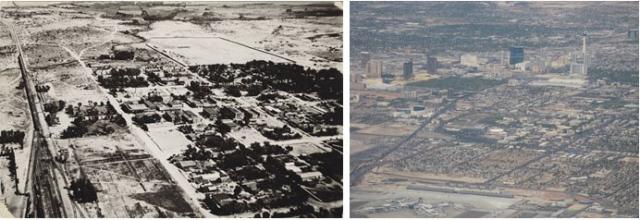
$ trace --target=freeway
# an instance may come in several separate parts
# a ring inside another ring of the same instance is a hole
[[[434,119],[438,117],[441,114],[451,109],[455,104],[458,100],[464,98],[465,96],[455,99],[448,103],[443,107],[422,122],[420,126],[411,134],[402,140],[397,144],[387,149],[381,154],[360,164],[354,169],[350,172],[351,185],[356,185],[360,183],[365,174],[366,174],[376,167],[385,163],[382,161],[385,157],[398,149],[408,143],[424,128]]]
[[[54,161],[55,147],[51,140],[50,135],[36,88],[30,75],[22,48],[22,44],[19,38],[15,31],[15,27],[7,22],[1,21],[9,29],[11,37],[15,44],[18,55],[18,62],[20,69],[31,115],[34,125],[34,129],[32,150],[29,163],[29,167],[26,182],[29,193],[29,198],[31,205],[26,207],[25,217],[68,217],[67,210],[65,207],[70,207],[71,201],[67,198],[63,197],[61,190],[67,184],[60,184],[60,169]]]

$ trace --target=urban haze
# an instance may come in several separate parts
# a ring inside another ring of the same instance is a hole
[[[632,2],[351,2],[351,10],[350,179],[350,213],[352,217],[610,217],[638,217],[638,1]]]

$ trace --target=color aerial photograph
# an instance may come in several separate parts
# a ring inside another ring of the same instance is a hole
[[[0,216],[24,218],[151,218],[283,217],[338,218],[342,216],[343,185],[343,117],[342,2],[131,2],[127,1],[55,2],[0,1]]]
[[[497,217],[520,218],[595,218],[599,217],[638,218],[638,153],[639,101],[638,84],[638,2],[350,2],[350,216],[358,218],[484,218]]]

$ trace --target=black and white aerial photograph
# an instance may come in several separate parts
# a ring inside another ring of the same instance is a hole
[[[561,2],[555,1],[379,2],[351,2],[350,7],[350,165],[350,217],[372,218],[638,218],[639,166],[638,162],[639,90],[638,1],[583,1]]]
[[[239,217],[252,218],[280,217],[311,218],[342,217],[343,183],[343,39],[343,11],[341,2],[131,2],[127,1],[55,2],[0,1],[0,216],[5,217],[30,218],[195,218]]]

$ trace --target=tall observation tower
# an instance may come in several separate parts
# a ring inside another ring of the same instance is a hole
[[[581,35],[582,37],[582,51],[576,51],[575,53],[571,53],[571,57],[570,72],[572,74],[578,74],[587,75],[588,73],[588,68],[590,64],[590,59],[589,55],[587,51],[587,37],[586,33],[585,33]]]
[[[587,53],[587,47],[586,40],[587,42],[587,37],[586,33],[583,33],[582,38],[582,56],[583,60],[582,69],[582,74],[587,75],[588,71],[588,67],[590,63],[590,61],[589,57]]]

